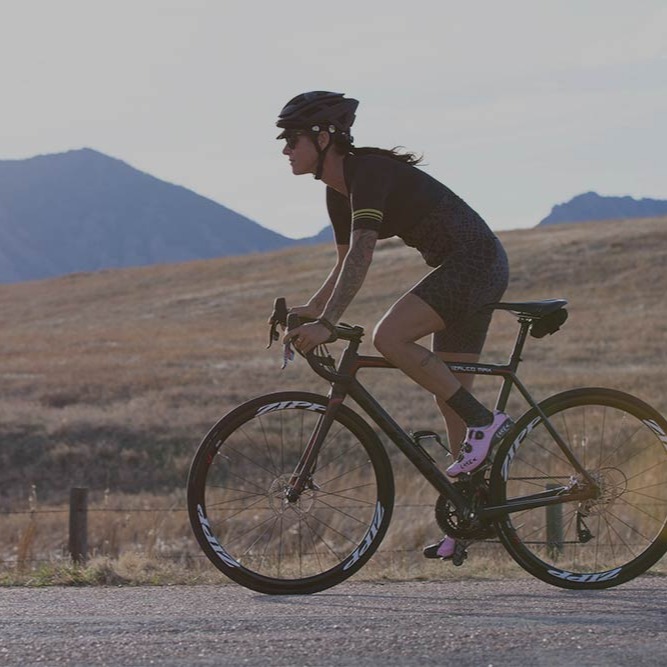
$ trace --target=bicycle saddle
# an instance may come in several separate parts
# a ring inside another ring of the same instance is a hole
[[[540,318],[550,314],[564,307],[568,302],[564,299],[546,299],[548,300],[523,302],[500,302],[489,305],[495,310],[505,310],[514,312],[521,315],[528,315],[532,317]]]

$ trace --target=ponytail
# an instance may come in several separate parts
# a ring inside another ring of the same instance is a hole
[[[399,151],[402,147],[395,147],[391,149],[385,149],[373,147],[357,147],[351,146],[348,151],[354,155],[378,155],[390,158],[412,166],[422,163],[423,156],[417,156],[415,153]]]
[[[334,139],[334,144],[338,152],[345,154],[349,153],[353,155],[377,155],[385,157],[413,166],[420,164],[423,160],[423,156],[419,156],[414,153],[400,151],[404,147],[398,146],[391,149],[386,149],[374,147],[356,147],[352,145],[347,137],[343,138],[340,135]]]

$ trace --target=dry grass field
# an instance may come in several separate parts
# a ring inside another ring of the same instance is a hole
[[[334,249],[325,245],[268,254],[164,266],[73,275],[49,281],[0,286],[1,329],[0,338],[0,511],[0,558],[12,562],[55,557],[67,546],[65,506],[71,486],[87,486],[97,513],[90,515],[90,551],[115,556],[127,549],[178,557],[197,552],[186,523],[183,490],[189,463],[201,438],[215,421],[236,404],[267,391],[298,388],[324,392],[327,386],[300,361],[281,372],[279,347],[266,351],[266,320],[275,296],[286,296],[293,306],[304,301],[324,278],[334,260]],[[512,277],[505,301],[564,297],[570,301],[570,317],[561,332],[541,340],[529,339],[521,377],[537,399],[576,386],[599,385],[625,389],[667,413],[667,219],[565,225],[500,233],[511,260]],[[343,319],[370,329],[395,298],[423,275],[425,267],[415,252],[392,240],[380,243],[367,283]],[[403,465],[397,465],[397,514],[384,548],[395,557],[439,536],[431,510],[435,494]],[[432,399],[396,371],[366,371],[362,378],[406,429],[442,428]],[[486,360],[504,361],[517,328],[511,314],[496,314],[485,352]],[[492,380],[479,380],[477,395],[492,404],[499,386]],[[515,417],[524,410],[517,399],[509,405]],[[170,507],[172,513],[135,511]]]

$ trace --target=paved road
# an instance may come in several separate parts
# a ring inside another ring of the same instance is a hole
[[[347,583],[324,593],[306,597],[266,597],[235,586],[0,589],[0,666],[59,665],[158,665],[167,667],[185,665],[385,666],[412,665],[538,666],[545,665],[663,665],[667,663],[667,577],[646,576],[618,588],[597,592],[573,592],[553,588],[532,579],[519,580],[395,583]]]

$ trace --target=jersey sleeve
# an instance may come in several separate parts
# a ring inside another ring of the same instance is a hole
[[[327,208],[334,232],[336,244],[341,245],[349,245],[351,232],[351,209],[348,199],[343,195],[337,192],[331,188],[327,186],[326,195],[326,200]]]
[[[363,229],[368,229],[379,232],[383,222],[390,179],[389,175],[371,161],[360,160],[350,187],[352,218],[351,222],[352,230]]]

